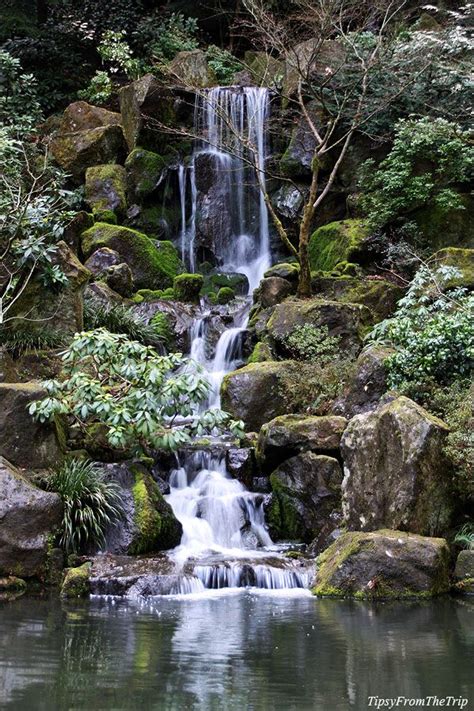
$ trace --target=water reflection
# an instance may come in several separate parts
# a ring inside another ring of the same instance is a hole
[[[5,709],[62,709],[154,709],[174,711],[184,709],[327,710],[366,709],[368,695],[394,696],[461,695],[469,697],[472,685],[474,601],[445,599],[433,602],[369,604],[348,601],[318,600],[304,596],[246,592],[226,593],[207,594],[201,598],[159,599],[145,603],[95,601],[77,604],[48,600],[25,599],[0,607],[0,708]]]

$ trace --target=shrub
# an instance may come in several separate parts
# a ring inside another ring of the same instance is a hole
[[[395,316],[376,325],[368,340],[389,343],[397,352],[388,358],[389,387],[397,388],[423,383],[431,379],[440,384],[448,384],[458,378],[469,377],[474,365],[474,295],[461,288],[442,291],[443,285],[448,285],[452,279],[461,275],[455,267],[440,267],[433,272],[425,265],[416,274],[404,298],[400,300]]]
[[[231,52],[214,45],[210,45],[206,51],[206,55],[209,67],[213,70],[217,80],[222,84],[230,84],[236,72],[242,69],[242,64],[237,58],[233,56]]]
[[[41,111],[37,91],[37,84],[33,75],[22,72],[20,61],[4,50],[0,50],[0,126],[8,128],[12,136],[21,137],[32,131],[41,118]]]
[[[146,324],[134,314],[132,310],[123,305],[116,305],[108,306],[100,305],[95,302],[86,301],[84,307],[84,326],[86,330],[92,330],[103,328],[112,333],[120,334],[124,334],[129,338],[145,345],[149,345],[155,347],[166,345],[168,336],[163,327],[163,323],[159,324],[154,323]]]
[[[297,360],[306,360],[315,362],[322,366],[334,360],[337,356],[340,342],[340,337],[329,336],[327,326],[317,327],[306,324],[307,325],[298,326],[280,341],[290,357]]]
[[[117,520],[121,516],[120,503],[120,490],[116,483],[105,481],[103,473],[94,463],[77,459],[72,459],[66,462],[49,477],[47,485],[48,489],[59,494],[64,504],[64,511],[59,536],[59,545],[68,553],[84,552],[92,548],[103,544],[106,527]]]
[[[61,381],[52,380],[42,383],[49,395],[42,400],[30,403],[29,413],[42,422],[53,419],[57,414],[65,414],[84,431],[90,424],[102,424],[106,426],[108,443],[114,448],[131,449],[148,454],[157,449],[173,450],[191,442],[192,438],[219,429],[227,428],[239,438],[242,434],[242,423],[233,421],[227,413],[217,409],[208,410],[196,415],[198,406],[204,402],[209,394],[210,384],[202,375],[198,365],[179,354],[161,356],[152,348],[130,340],[125,335],[109,333],[104,328],[77,334],[63,356],[65,378]]]
[[[366,161],[362,167],[361,186],[364,192],[361,201],[361,206],[367,214],[371,227],[378,228],[428,204],[438,208],[438,212],[445,213],[453,209],[465,209],[452,185],[467,183],[474,166],[474,150],[470,144],[468,132],[463,132],[459,126],[445,120],[425,117],[421,119],[400,120],[396,126],[394,144],[387,158],[376,168],[373,160]]]
[[[100,105],[108,102],[112,95],[113,91],[113,82],[106,71],[101,70],[96,72],[96,73],[91,79],[87,88],[83,89],[78,92],[78,97],[89,102]]]
[[[180,51],[197,49],[198,45],[197,32],[198,32],[197,19],[192,17],[186,17],[180,12],[174,13],[163,19],[161,10],[143,19],[139,24],[134,34],[134,40],[136,44],[142,47],[145,53],[160,64],[166,64]]]

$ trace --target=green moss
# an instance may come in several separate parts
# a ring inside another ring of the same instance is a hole
[[[175,293],[173,288],[171,287],[165,289],[160,289],[156,290],[150,289],[142,289],[137,292],[131,299],[136,303],[140,303],[144,301],[169,300],[175,300]]]
[[[173,514],[170,507],[165,501],[156,483],[146,469],[137,465],[132,467],[135,482],[132,491],[135,509],[134,521],[136,526],[137,532],[128,552],[133,555],[171,548],[179,543],[182,529]]]
[[[433,249],[437,249],[451,245],[457,245],[469,247],[474,247],[474,223],[472,219],[473,199],[471,195],[459,194],[462,207],[447,210],[444,206],[431,201],[429,205],[416,211],[411,216],[421,232],[424,239],[424,243]]]
[[[6,593],[22,594],[26,592],[27,586],[26,582],[21,578],[14,576],[9,576],[5,577],[0,577],[0,596]]]
[[[258,342],[255,346],[248,360],[248,363],[254,363],[274,360],[271,350],[270,346],[266,343],[262,342]]]
[[[140,289],[147,289],[166,288],[171,286],[176,275],[182,271],[182,265],[177,252],[172,243],[168,241],[154,242],[144,234],[128,228],[115,226],[104,223],[96,223],[93,227],[83,232],[81,240],[82,248],[85,258],[89,257],[94,251],[102,247],[108,247],[118,252],[131,268],[136,286]]]
[[[344,533],[344,546],[338,540],[328,548],[317,558],[318,570],[318,585],[312,590],[313,594],[323,596],[344,596],[345,592],[337,589],[329,583],[338,569],[348,558],[356,553],[360,550],[362,540],[366,535],[359,532]]]
[[[286,279],[292,282],[296,282],[298,279],[300,271],[300,265],[297,263],[290,263],[287,262],[274,265],[269,269],[265,272],[264,277],[266,278],[275,276]]]
[[[61,597],[69,599],[87,597],[90,591],[90,573],[91,563],[85,563],[77,568],[70,568],[66,571],[63,583],[61,589]]]
[[[151,319],[150,323],[153,327],[165,346],[169,349],[172,345],[174,341],[172,331],[168,314],[158,311],[157,311]]]
[[[223,305],[227,304],[235,298],[235,293],[233,289],[229,287],[221,287],[217,293],[216,298],[217,303]]]
[[[132,183],[135,194],[139,197],[143,197],[153,192],[157,185],[160,175],[167,165],[166,159],[157,153],[137,147],[128,155],[125,165],[130,182]]]
[[[114,225],[118,225],[117,215],[111,210],[99,210],[93,209],[93,215],[95,222],[101,222]]]
[[[300,515],[295,505],[295,498],[290,493],[281,483],[277,476],[273,474],[269,477],[273,493],[272,500],[268,512],[268,521],[273,535],[279,539],[300,540],[304,538],[304,527],[302,523]]]
[[[85,176],[85,196],[86,200],[91,207],[96,221],[111,222],[115,218],[116,223],[116,214],[124,215],[127,209],[126,188],[126,176],[124,168],[120,165],[114,164],[103,164],[94,166],[87,168]],[[110,219],[101,219],[102,215]]]
[[[449,247],[436,252],[431,258],[430,263],[439,267],[444,266],[454,267],[459,270],[460,275],[453,277],[446,282],[444,288],[449,289],[459,287],[464,287],[470,289],[474,289],[474,249],[466,249],[453,247]]]
[[[218,294],[217,293],[221,287],[226,287],[233,289],[235,293],[243,294],[247,293],[248,285],[248,281],[244,274],[211,273],[204,276],[204,283],[202,289],[202,294],[206,295],[210,298],[212,293]],[[201,271],[203,272],[207,271],[207,264],[203,264],[201,267]]]
[[[193,303],[199,303],[199,295],[204,282],[204,277],[200,274],[193,274],[183,273],[174,278],[173,286],[175,297],[178,301]]]
[[[311,270],[328,272],[334,269],[340,262],[349,262],[356,251],[369,234],[369,230],[362,220],[351,219],[330,223],[319,228],[312,234],[309,244],[309,255]]]

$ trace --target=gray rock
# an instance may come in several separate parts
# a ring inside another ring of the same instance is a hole
[[[48,468],[56,465],[61,461],[63,454],[60,447],[55,425],[37,422],[28,412],[28,407],[32,402],[46,397],[47,393],[37,382],[27,382],[25,383],[0,383],[0,455],[6,458],[16,466],[34,469]]]
[[[291,283],[285,279],[275,276],[264,278],[260,283],[258,289],[258,299],[263,309],[274,306],[287,298],[290,294],[294,293],[294,289]]]
[[[170,90],[163,86],[161,82],[151,74],[148,74],[124,87],[119,92],[120,108],[124,135],[130,151],[138,146],[145,149],[160,152],[169,149],[169,135],[156,129],[156,124],[163,123],[169,126],[175,111],[175,98]]]
[[[105,273],[111,267],[121,263],[122,259],[118,252],[107,247],[102,247],[94,252],[86,261],[84,265],[95,277],[98,277]]]
[[[367,598],[394,598],[427,597],[441,594],[449,591],[449,549],[445,540],[441,538],[429,538],[393,530],[380,530],[371,533],[351,532],[343,534],[318,558],[318,568],[313,591],[316,595]]]
[[[126,196],[127,185],[126,172],[123,166],[115,164],[109,164],[105,165],[97,165],[89,167],[86,171],[85,176],[85,197],[86,201],[94,212],[99,212],[111,211],[121,216],[125,215],[127,209]]]
[[[450,468],[442,450],[449,430],[444,423],[406,397],[400,397],[369,413],[358,415],[349,422],[341,441],[341,449],[344,461],[343,504],[345,522],[350,530],[372,531],[382,528],[406,530],[423,535],[438,535],[449,528],[454,504]]]
[[[214,74],[208,65],[205,52],[199,49],[178,52],[168,66],[168,71],[171,75],[172,79],[185,86],[193,88],[202,88],[210,86],[215,83],[215,78]]]
[[[109,287],[117,293],[126,298],[131,297],[134,290],[134,282],[132,272],[129,266],[125,263],[121,263],[110,267],[107,272],[106,278],[106,282]]]
[[[376,408],[381,398],[387,390],[388,369],[385,364],[387,357],[393,353],[392,349],[382,346],[373,345],[363,351],[359,356],[355,365],[355,374],[343,396],[337,399],[332,408],[334,414],[343,416],[349,419],[358,414],[370,411]]]
[[[256,468],[255,453],[253,448],[242,448],[232,447],[226,451],[226,467],[228,472],[235,478],[242,482],[248,488],[252,488],[253,479],[256,474]]]
[[[60,498],[57,494],[43,491],[29,483],[12,464],[0,456],[0,489],[2,493],[0,497],[0,575],[15,575],[23,577],[46,576],[47,572],[46,568],[49,540],[62,518],[63,505]]]
[[[303,187],[300,188],[293,185],[282,185],[272,198],[272,202],[278,213],[289,220],[295,220],[299,218],[307,190]]]
[[[458,555],[456,562],[454,573],[454,577],[456,581],[455,587],[456,591],[465,594],[474,594],[474,550],[462,550]]]

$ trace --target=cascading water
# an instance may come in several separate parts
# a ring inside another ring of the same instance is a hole
[[[224,272],[244,274],[248,279],[250,295],[270,264],[268,213],[262,189],[265,185],[265,164],[267,156],[266,126],[269,110],[269,90],[260,88],[225,87],[207,90],[198,96],[195,109],[195,133],[202,138],[196,145],[190,165],[179,169],[179,182],[181,206],[181,249],[183,260],[191,271],[195,269],[197,228],[200,218],[198,200],[200,188],[197,163],[204,156],[210,158],[214,180],[224,201],[222,207],[230,218],[227,234],[217,235],[216,240],[220,269]],[[223,456],[201,451],[181,454],[181,461],[170,477],[170,493],[166,498],[183,527],[182,543],[173,553],[173,557],[183,568],[183,582],[174,591],[185,593],[211,588],[253,586],[271,589],[305,587],[308,581],[305,571],[270,548],[272,542],[265,525],[262,495],[250,492],[227,472]],[[205,369],[212,390],[205,407],[220,407],[220,388],[224,375],[243,363],[242,338],[247,326],[251,300],[249,294],[233,311],[233,324],[221,334],[212,356],[208,336],[210,310],[204,312],[192,323],[190,357]],[[187,184],[191,199],[190,216],[186,214]]]

